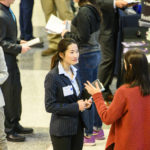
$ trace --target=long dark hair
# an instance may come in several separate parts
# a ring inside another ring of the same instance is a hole
[[[126,64],[125,81],[126,83],[130,84],[130,87],[139,86],[141,91],[141,93],[143,96],[148,95],[150,94],[150,81],[148,67],[148,63],[147,59],[145,55],[142,51],[137,49],[138,50],[131,50],[126,53],[124,57],[125,62]]]
[[[58,44],[57,53],[52,57],[51,64],[51,69],[53,69],[58,63],[58,62],[62,60],[60,56],[59,55],[60,51],[61,52],[65,54],[65,52],[67,49],[69,45],[74,44],[78,44],[75,42],[76,41],[70,38],[65,38],[61,40]]]

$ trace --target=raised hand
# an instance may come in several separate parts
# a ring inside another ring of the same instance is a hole
[[[100,90],[100,89],[97,82],[95,84],[96,87],[94,87],[88,80],[87,83],[84,84],[86,89],[87,90],[89,94],[93,95],[101,91]]]

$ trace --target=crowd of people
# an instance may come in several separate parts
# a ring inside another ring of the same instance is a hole
[[[46,56],[53,55],[51,62],[51,69],[46,76],[44,84],[45,90],[45,107],[47,112],[52,113],[50,125],[50,134],[52,145],[54,150],[82,150],[84,145],[96,145],[96,140],[101,140],[106,139],[102,127],[102,123],[111,124],[110,132],[107,141],[106,150],[149,150],[150,145],[149,138],[149,127],[150,121],[148,117],[150,111],[149,107],[150,93],[150,81],[148,69],[148,62],[144,53],[140,50],[130,50],[123,56],[124,64],[124,81],[122,78],[122,84],[116,91],[114,95],[110,89],[110,86],[114,75],[117,39],[119,27],[119,21],[118,8],[123,8],[128,7],[128,3],[124,0],[108,0],[110,1],[96,0],[41,0],[41,4],[46,22],[47,22],[52,13],[63,20],[70,20],[71,30],[66,29],[60,34],[47,34],[49,44],[48,49],[42,51],[41,55]],[[22,87],[20,79],[20,73],[16,58],[18,54],[28,52],[31,48],[22,44],[34,38],[32,22],[32,15],[34,4],[34,0],[20,0],[20,15],[19,19],[20,25],[20,39],[17,39],[17,28],[16,17],[10,7],[16,0],[0,0],[0,90],[0,150],[7,150],[7,140],[13,142],[20,142],[25,141],[25,136],[19,134],[29,134],[33,133],[33,129],[23,127],[19,122],[21,118],[22,107],[21,100],[21,95]],[[105,91],[101,91],[97,82],[95,87],[91,83],[97,79],[104,85]],[[82,93],[86,90],[90,95],[88,98]],[[78,3],[79,9],[76,9],[74,3]],[[111,101],[109,105],[105,103]]]

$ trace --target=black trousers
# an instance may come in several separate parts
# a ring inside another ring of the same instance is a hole
[[[21,99],[21,92],[22,88],[20,80],[20,74],[19,69],[16,62],[16,64],[13,69],[8,67],[8,70],[9,76],[5,83],[2,86],[2,91],[4,96],[5,102],[4,113],[5,111],[5,123],[6,133],[10,133],[13,132],[14,128],[17,126],[20,119],[22,110]]]
[[[51,135],[52,144],[53,146],[53,150],[82,150],[83,146],[83,139],[84,135],[83,130],[83,126],[82,128],[80,124],[78,127],[77,135],[76,133],[76,135],[68,136],[64,136],[58,137],[60,136],[55,136]]]
[[[110,85],[112,81],[114,73],[115,62],[116,48],[115,50],[116,44],[115,46],[116,40],[115,42],[115,37],[114,35],[110,36],[105,36],[103,35],[100,40],[101,47],[101,51],[102,57],[101,62],[99,66],[98,77],[103,84],[105,88],[105,91],[108,92],[106,95],[111,93],[110,89],[109,88]]]

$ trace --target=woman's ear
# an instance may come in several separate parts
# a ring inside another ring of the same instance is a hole
[[[62,60],[64,57],[64,53],[60,52],[59,55]]]
[[[129,64],[130,70],[132,70],[132,64]]]

